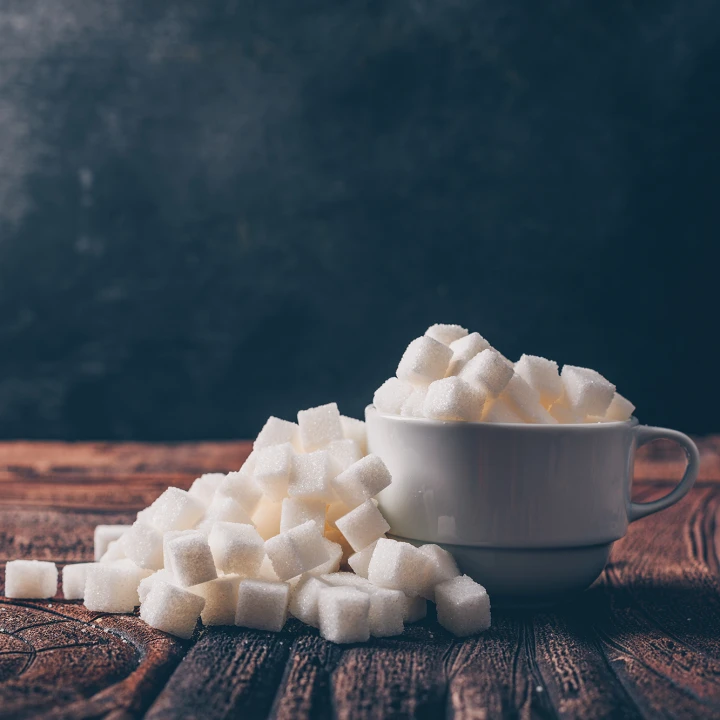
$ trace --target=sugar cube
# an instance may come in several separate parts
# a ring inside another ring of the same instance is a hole
[[[188,640],[192,635],[206,602],[204,598],[190,591],[165,582],[160,581],[154,584],[140,608],[140,617],[151,627]]]
[[[215,566],[224,573],[233,573],[243,577],[253,577],[257,575],[265,557],[265,548],[263,539],[252,525],[226,522],[216,522],[211,529],[208,540]]]
[[[487,348],[469,360],[458,376],[473,386],[483,389],[489,397],[496,397],[501,394],[513,376],[514,372],[513,367],[502,355],[492,348]]]
[[[163,534],[155,527],[149,526],[137,521],[124,533],[118,541],[127,557],[140,567],[152,570],[163,568]]]
[[[205,506],[209,505],[219,487],[224,481],[227,476],[223,473],[206,473],[194,480],[188,492],[190,496],[199,501]]]
[[[399,379],[417,386],[427,386],[433,381],[444,377],[452,357],[452,351],[447,345],[427,336],[423,336],[412,341],[405,351],[398,366],[396,374]]]
[[[294,452],[291,443],[285,443],[258,450],[254,476],[255,482],[260,489],[263,495],[276,502],[280,502],[287,494],[290,476],[293,465]]]
[[[371,500],[368,500],[337,520],[336,526],[348,541],[355,552],[360,551],[383,536],[390,528],[388,523],[375,505]]]
[[[408,399],[415,389],[412,385],[397,378],[393,377],[385,381],[375,392],[373,399],[373,404],[378,411],[385,414],[399,415],[404,402]]]
[[[455,375],[459,374],[468,362],[474,357],[484,350],[490,348],[490,344],[478,333],[474,332],[451,343],[450,347],[453,353],[446,375]]]
[[[520,423],[524,422],[521,416],[517,413],[500,397],[485,404],[482,418],[482,422],[495,423]]]
[[[323,581],[329,586],[344,587],[352,587],[367,592],[373,591],[375,588],[368,580],[350,572],[336,572],[325,574],[320,576]]]
[[[491,623],[489,597],[484,587],[480,585],[466,575],[453,578],[437,585],[435,591],[438,621],[446,629],[458,637],[469,636],[488,629]]]
[[[429,387],[423,404],[422,413],[426,418],[442,421],[479,421],[482,415],[485,398],[485,391],[479,387],[472,386],[460,377],[451,376],[431,383]]]
[[[319,592],[329,586],[321,579],[312,575],[304,575],[292,592],[289,603],[289,611],[294,617],[308,625],[316,628],[319,626],[318,609]]]
[[[348,564],[357,576],[367,578],[370,561],[378,540],[376,540],[360,551],[355,553],[348,558]]]
[[[612,400],[605,414],[604,419],[606,422],[613,421],[624,421],[629,420],[636,407],[629,401],[619,393],[615,392]]]
[[[235,625],[262,630],[278,632],[282,629],[286,621],[289,600],[290,586],[286,583],[247,579],[240,582],[238,597],[238,602],[235,619]]]
[[[285,498],[282,502],[282,506],[280,526],[280,532],[284,532],[292,528],[302,524],[312,519],[317,524],[319,529],[323,532],[325,525],[326,504],[324,500],[319,500],[296,498]]]
[[[311,570],[329,559],[329,553],[321,531],[313,520],[302,524],[267,540],[265,544],[265,550],[271,561],[275,572],[281,580],[288,580]]]
[[[601,374],[591,369],[565,365],[562,371],[561,376],[568,404],[577,415],[583,418],[588,415],[604,416],[613,399],[615,392],[615,386],[604,378]]]
[[[53,597],[57,591],[58,575],[55,563],[35,560],[15,560],[6,562],[5,587],[5,597],[12,598],[43,599]]]
[[[152,523],[161,533],[171,530],[180,530],[192,528],[201,518],[205,510],[203,503],[191,496],[187,492],[175,487],[169,487],[161,494],[153,504]]]
[[[388,637],[402,634],[404,630],[404,619],[407,607],[407,598],[401,591],[384,588],[373,588],[369,593],[370,598],[369,621],[369,629],[372,637]]]
[[[411,623],[416,622],[426,617],[427,613],[427,600],[419,595],[411,598],[407,598],[406,608],[404,618],[404,623]]]
[[[293,422],[287,421],[271,416],[266,422],[254,442],[253,449],[258,450],[279,444],[290,443],[297,448],[300,449],[299,429],[298,425]]]
[[[326,526],[325,533],[325,539],[331,541],[331,542],[340,546],[342,551],[342,557],[341,562],[347,560],[348,557],[354,553],[354,551],[348,542],[339,530],[335,527],[330,527]],[[312,570],[313,574],[315,574],[315,569]]]
[[[446,345],[451,345],[451,343],[460,339],[468,335],[468,330],[458,325],[448,324],[434,324],[427,329],[425,335],[433,339]]]
[[[434,587],[440,583],[458,576],[461,574],[452,554],[435,544],[427,544],[420,547],[419,551],[429,559],[431,564],[427,578],[425,587],[421,590],[420,594],[427,599],[434,601]]]
[[[342,472],[363,457],[365,453],[361,452],[360,447],[356,441],[349,439],[335,440],[329,444],[327,449],[335,474]]]
[[[183,587],[193,586],[216,578],[217,574],[212,553],[207,538],[198,532],[179,536],[174,538],[167,543],[167,552],[171,568],[176,582]]]
[[[341,586],[342,587],[331,587],[320,590],[318,600],[318,612],[320,632],[325,639],[337,643],[350,643],[367,641],[370,636],[369,616],[370,604],[370,598],[368,594],[354,588]]]
[[[150,574],[132,563],[129,559],[113,563],[102,563],[94,564],[87,569],[84,593],[84,603],[87,610],[110,613],[131,613],[139,602],[138,587],[141,581]]]
[[[102,556],[99,561],[105,563],[118,561],[127,557],[119,540],[109,542],[106,552]]]
[[[362,455],[367,454],[367,436],[365,422],[357,419],[341,415],[341,423],[343,434],[346,439],[350,439],[356,442],[360,449]]]
[[[541,404],[547,409],[560,398],[563,392],[563,384],[558,371],[558,363],[539,356],[523,354],[514,366],[515,373],[519,375],[534,389],[539,393]]]
[[[377,543],[368,568],[368,580],[376,586],[399,590],[412,597],[419,594],[426,586],[431,567],[430,560],[415,547],[407,543],[384,538],[380,538]]]
[[[338,408],[336,402],[297,412],[301,446],[305,452],[323,449],[332,441],[343,439],[343,431]]]
[[[288,496],[297,498],[323,500],[331,503],[334,499],[334,493],[331,483],[335,475],[328,452],[321,450],[306,454],[296,455],[293,459],[293,464],[288,491]]]
[[[256,578],[257,579],[276,582],[280,581],[273,567],[269,557],[266,554],[261,565]]]
[[[142,579],[139,584],[137,589],[138,597],[140,604],[144,602],[152,587],[156,583],[161,581],[176,585],[173,573],[168,568],[164,568]]]
[[[521,416],[525,422],[543,424],[557,424],[556,419],[542,406],[539,393],[531,387],[520,375],[514,374],[506,388],[502,398],[511,408],[514,412]]]
[[[95,527],[94,536],[94,553],[95,561],[99,561],[106,552],[110,543],[119,539],[126,531],[130,529],[131,525],[99,525]]]
[[[218,489],[217,494],[230,497],[236,501],[242,508],[248,516],[252,516],[259,504],[262,496],[262,492],[255,481],[254,477],[243,469],[239,471],[228,473]],[[253,470],[256,463],[253,461]]]
[[[217,494],[206,511],[202,520],[197,526],[197,530],[207,535],[216,522],[229,522],[245,524],[252,524],[252,519],[239,503],[232,497],[221,494]]]
[[[261,537],[266,540],[277,535],[280,531],[281,514],[282,504],[273,502],[268,498],[263,498],[252,517],[252,521]]]
[[[427,388],[425,386],[415,388],[411,394],[402,405],[400,409],[400,415],[403,417],[414,417],[419,418],[423,417],[423,406],[427,393]]]
[[[176,538],[186,535],[193,535],[202,537],[206,534],[194,529],[189,530],[171,531],[166,532],[163,536],[163,568],[171,572],[172,572],[172,558],[168,550],[169,543]]]
[[[205,600],[205,604],[202,610],[201,617],[203,624],[207,626],[218,625],[234,625],[238,598],[238,592],[241,579],[239,575],[229,574],[201,584],[190,589]]]
[[[337,497],[350,508],[356,507],[368,499],[375,496],[391,484],[392,479],[390,473],[382,459],[376,455],[370,454],[359,460],[332,480],[332,486]]]
[[[553,418],[559,423],[566,424],[572,424],[582,422],[582,420],[567,404],[564,395],[560,400],[552,405],[548,411]]]
[[[334,528],[337,520],[338,519],[349,512],[349,511],[354,508],[349,506],[340,500],[335,500],[335,501],[327,505],[325,520],[327,526]]]
[[[63,597],[67,600],[83,599],[85,587],[87,570],[95,563],[79,563],[65,566],[62,571],[62,581]]]
[[[332,541],[327,538],[323,538],[323,543],[327,550],[329,556],[327,561],[311,569],[307,574],[318,576],[328,573],[333,573],[339,571],[343,556],[343,549],[341,545]]]

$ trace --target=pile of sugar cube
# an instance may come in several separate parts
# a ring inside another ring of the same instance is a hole
[[[495,349],[477,332],[470,333],[459,325],[437,324],[429,327],[424,336],[412,340],[401,359],[395,376],[389,379],[374,393],[374,404],[379,413],[453,422],[524,423],[552,424],[563,423],[590,423],[627,421],[636,407],[616,391],[615,386],[594,370],[565,364],[560,373],[557,362],[538,356],[523,355],[515,364]]]
[[[110,613],[130,613],[139,605],[141,618],[151,626],[182,638],[190,638],[200,618],[203,625],[235,625],[269,631],[281,631],[289,614],[318,629],[324,638],[342,644],[403,633],[404,625],[426,616],[427,600],[435,601],[439,623],[459,637],[474,634],[490,627],[490,600],[484,588],[460,572],[451,554],[436,545],[415,546],[385,537],[390,529],[374,497],[391,483],[391,475],[380,457],[368,453],[364,422],[340,415],[335,403],[298,412],[298,423],[270,417],[255,441],[253,451],[238,472],[207,474],[195,480],[188,491],[170,486],[128,526],[97,526],[95,533],[95,562],[64,566],[61,581],[65,599],[81,599],[89,610]],[[18,560],[7,562],[5,595],[12,598],[51,598],[57,591],[57,571],[54,563]]]

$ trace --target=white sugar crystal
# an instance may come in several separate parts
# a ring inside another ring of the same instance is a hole
[[[334,441],[328,445],[327,451],[328,451],[333,467],[334,475],[342,472],[359,460],[365,455],[356,441],[349,439],[343,439]]]
[[[267,540],[265,544],[265,550],[271,561],[275,572],[281,580],[288,580],[312,569],[328,561],[329,557],[328,548],[325,544],[322,532],[313,520],[300,525]]]
[[[517,413],[501,398],[498,398],[485,404],[482,421],[489,423],[520,423],[524,422],[521,416]]]
[[[483,390],[491,397],[497,397],[502,393],[514,374],[513,366],[498,352],[491,348],[484,350],[467,362],[460,374],[461,378],[470,384]]]
[[[282,506],[280,526],[280,532],[284,532],[294,527],[301,525],[309,520],[315,521],[320,530],[324,531],[325,523],[326,504],[324,500],[318,500],[295,498],[285,498],[282,502]]]
[[[205,534],[195,529],[190,530],[174,531],[166,532],[163,536],[163,568],[172,573],[172,558],[168,550],[169,543],[176,538],[187,535],[194,535],[197,537],[205,537]]]
[[[297,498],[323,500],[328,503],[334,501],[334,494],[331,483],[335,475],[329,455],[326,451],[319,450],[306,454],[296,455],[293,459],[293,464],[288,491],[288,496]]]
[[[140,616],[149,626],[187,640],[191,637],[201,613],[205,605],[205,599],[190,591],[165,582],[160,581],[154,584],[140,608]]]
[[[556,419],[542,406],[539,393],[528,385],[526,381],[519,375],[515,373],[508,384],[502,398],[525,422],[543,424],[556,424]]]
[[[452,376],[433,382],[429,387],[423,404],[422,413],[426,418],[443,421],[480,421],[485,401],[485,393],[481,388],[472,386],[461,378]]]
[[[615,393],[615,386],[594,370],[574,366],[564,365],[561,375],[567,403],[578,416],[583,418],[589,415],[604,416],[612,401]]]
[[[111,541],[108,545],[106,552],[102,556],[99,561],[105,563],[118,561],[127,557],[122,546],[119,541]]]
[[[377,542],[377,540],[372,543],[360,551],[355,553],[348,558],[348,564],[357,576],[367,578],[370,561]]]
[[[173,574],[169,569],[165,568],[158,571],[141,580],[138,586],[137,591],[140,604],[144,603],[153,585],[158,582],[166,582],[170,584],[176,584],[174,578]]]
[[[278,632],[282,629],[286,621],[290,590],[290,586],[286,583],[246,579],[240,583],[238,595],[238,602],[235,620],[235,625],[262,630]]]
[[[629,420],[636,407],[631,402],[617,392],[615,392],[613,399],[604,417],[605,421],[624,421]]]
[[[136,519],[137,521],[147,525],[152,525],[152,522],[154,510],[152,503],[151,505],[139,511],[136,515]]]
[[[205,604],[202,610],[201,617],[203,624],[207,626],[220,625],[234,625],[238,599],[238,590],[241,579],[239,575],[229,574],[193,587],[191,591],[204,599]]]
[[[291,443],[285,443],[258,450],[255,468],[254,479],[262,494],[276,502],[280,502],[287,494],[290,477],[293,465],[294,452]]]
[[[534,389],[539,393],[541,404],[547,409],[562,396],[563,390],[563,384],[558,371],[558,363],[539,356],[529,355],[524,354],[514,365],[515,372],[519,375]]]
[[[429,559],[431,564],[425,587],[420,594],[427,599],[434,601],[434,587],[440,583],[458,576],[461,574],[452,554],[435,544],[427,544],[420,547],[419,551]]]
[[[119,539],[126,531],[130,529],[131,525],[99,525],[95,527],[94,536],[94,553],[95,561],[99,561],[106,552],[110,543]]]
[[[176,581],[181,587],[190,587],[216,578],[217,574],[211,550],[207,538],[203,535],[198,533],[183,535],[173,538],[167,545],[168,560]]]
[[[136,521],[133,525],[118,541],[127,557],[140,567],[152,570],[163,568],[163,535],[156,527],[152,527]]]
[[[413,385],[393,377],[384,382],[376,391],[373,398],[373,404],[378,411],[385,414],[399,415],[402,407],[407,398],[413,393],[414,389]]]
[[[485,588],[466,575],[456,577],[439,584],[435,589],[435,600],[437,607],[437,615],[439,623],[446,629],[458,637],[469,636],[488,629],[491,623],[490,608],[490,600]]]
[[[332,480],[332,486],[337,497],[350,508],[354,508],[366,500],[375,496],[391,484],[392,479],[390,473],[382,459],[371,453],[355,463]]]
[[[261,430],[256,439],[253,446],[254,450],[258,450],[279,444],[290,443],[297,448],[300,449],[299,428],[297,424],[293,422],[287,421],[271,416],[267,421]]]
[[[102,563],[94,564],[86,570],[86,581],[84,593],[84,604],[88,610],[111,613],[131,613],[139,603],[138,588],[140,582],[150,574],[127,560],[123,560],[116,563]]]
[[[399,590],[412,597],[419,594],[426,585],[431,566],[429,559],[416,548],[408,543],[382,538],[377,543],[368,568],[368,580],[376,586]]]
[[[459,325],[447,324],[434,324],[427,329],[425,335],[433,339],[446,345],[450,345],[454,342],[468,335],[468,330]]]
[[[334,573],[339,570],[343,556],[343,549],[341,545],[332,541],[327,538],[323,538],[324,544],[327,550],[329,557],[327,561],[317,566],[307,573],[311,575],[318,576],[328,573]]]
[[[407,599],[406,609],[404,619],[404,623],[412,623],[420,620],[426,617],[427,613],[427,603],[426,599],[418,595]]]
[[[217,490],[224,481],[227,476],[223,473],[206,473],[194,480],[188,492],[190,496],[201,502],[206,506],[210,504]]]
[[[450,347],[453,353],[446,375],[455,375],[459,374],[468,362],[474,357],[484,350],[490,348],[490,344],[479,334],[474,332],[451,343]]]
[[[330,587],[320,590],[318,601],[318,610],[320,633],[325,639],[337,643],[366,642],[370,636],[369,616],[370,606],[370,598],[368,594],[351,587]]]
[[[15,560],[6,562],[5,587],[5,597],[12,598],[43,599],[52,597],[57,593],[58,575],[56,565],[52,562],[29,560]]]
[[[267,498],[263,498],[252,517],[252,521],[261,537],[266,540],[277,535],[280,531],[281,514],[282,504],[274,502]]]
[[[367,454],[367,436],[365,422],[357,419],[341,415],[341,425],[343,430],[343,434],[346,439],[350,439],[354,441],[358,444],[362,455]]]
[[[255,577],[259,572],[265,556],[264,540],[252,525],[226,522],[216,522],[211,529],[208,540],[215,566],[224,573],[233,573],[243,577]]]
[[[401,380],[419,386],[427,386],[433,381],[444,377],[452,357],[452,351],[447,345],[427,336],[423,336],[412,341],[405,351],[397,369],[397,377]]]
[[[239,503],[234,498],[221,494],[217,494],[208,508],[202,520],[197,526],[197,530],[207,535],[216,522],[229,522],[245,524],[252,524],[252,519]]]
[[[301,446],[306,453],[325,448],[331,441],[343,439],[343,431],[338,408],[336,402],[297,412]]]
[[[88,568],[93,566],[95,563],[80,563],[65,566],[62,571],[62,586],[64,598],[68,600],[83,599]]]
[[[304,575],[291,594],[289,605],[289,611],[294,617],[308,625],[316,628],[319,626],[318,609],[319,592],[329,586],[321,579],[312,575]]]
[[[419,418],[423,417],[423,406],[427,393],[427,387],[416,387],[411,394],[402,405],[400,409],[400,415],[403,417],[414,417]]]
[[[239,471],[228,473],[220,485],[217,491],[217,495],[230,497],[236,501],[250,517],[255,512],[260,502],[262,495],[261,491],[251,474],[245,471],[244,468]],[[253,469],[256,464],[253,460]]]
[[[360,551],[383,536],[391,528],[372,500],[367,500],[346,515],[338,519],[336,523],[337,527],[356,552]]]
[[[164,532],[171,530],[180,530],[192,528],[201,518],[205,510],[203,503],[191,496],[187,492],[175,487],[169,487],[161,494],[153,504],[152,523],[159,531]]]

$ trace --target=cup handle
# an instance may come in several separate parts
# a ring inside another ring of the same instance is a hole
[[[636,446],[638,448],[652,440],[664,438],[674,441],[684,449],[687,459],[687,466],[684,474],[680,482],[670,493],[663,497],[653,501],[642,503],[631,501],[629,511],[629,521],[631,522],[664,509],[674,504],[686,495],[695,483],[699,470],[700,458],[697,446],[688,436],[680,432],[664,428],[645,426],[635,426]]]

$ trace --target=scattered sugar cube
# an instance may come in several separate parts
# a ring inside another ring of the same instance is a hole
[[[363,591],[370,592],[376,588],[368,580],[357,575],[351,572],[336,572],[322,575],[320,577],[327,585],[337,587],[352,587]]]
[[[138,588],[140,582],[150,574],[138,567],[128,560],[124,560],[116,563],[102,563],[94,564],[87,569],[84,593],[84,604],[87,610],[110,613],[131,613],[139,603]]]
[[[400,411],[400,415],[403,417],[414,417],[419,418],[423,417],[423,406],[427,393],[427,387],[416,387],[402,405]]]
[[[630,419],[636,407],[628,400],[616,391],[604,417],[605,422],[614,421],[625,421]]]
[[[368,594],[353,587],[331,587],[320,590],[318,600],[318,612],[320,632],[325,639],[337,643],[366,642],[370,636],[369,616],[370,606],[370,598]]]
[[[204,598],[190,591],[165,582],[160,581],[154,584],[140,608],[140,617],[151,627],[188,640],[192,635],[206,602]]]
[[[235,625],[262,630],[278,632],[282,629],[286,621],[289,601],[290,587],[288,583],[246,579],[239,584],[238,601],[235,619]]]
[[[466,575],[448,580],[436,586],[435,593],[438,621],[446,629],[458,637],[465,637],[489,629],[491,622],[489,597],[484,587],[480,585]]]
[[[261,537],[266,540],[277,535],[280,531],[281,514],[282,504],[273,502],[268,498],[263,498],[252,517],[252,521]]]
[[[294,452],[291,443],[285,443],[258,450],[254,478],[263,495],[276,502],[280,502],[287,494],[290,477],[293,465]]]
[[[161,581],[171,584],[175,584],[174,575],[167,567],[163,569],[155,572],[147,577],[142,579],[139,584],[137,590],[138,598],[141,605],[144,602],[152,587],[156,583]]]
[[[325,533],[325,538],[336,544],[340,545],[342,550],[342,561],[345,562],[354,551],[340,531],[336,527],[334,528],[326,526]]]
[[[265,548],[264,541],[253,525],[224,522],[216,522],[211,529],[208,540],[215,566],[224,573],[232,573],[244,577],[254,577],[258,574],[265,556]]]
[[[429,559],[431,564],[425,587],[421,590],[420,595],[434,602],[434,587],[440,583],[458,576],[461,574],[452,554],[435,544],[427,544],[420,547],[419,551]]]
[[[282,502],[282,506],[280,526],[280,532],[284,532],[294,527],[296,527],[310,520],[315,521],[321,531],[323,532],[325,525],[326,504],[324,500],[319,500],[296,498],[285,498]]]
[[[163,567],[172,573],[172,558],[168,550],[169,543],[176,538],[186,535],[193,535],[204,538],[205,534],[195,529],[190,530],[172,531],[166,532],[163,536]]]
[[[416,622],[426,617],[427,613],[427,600],[419,595],[411,598],[407,598],[406,609],[404,619],[404,623],[411,623]]]
[[[163,568],[163,534],[155,527],[136,521],[129,530],[124,533],[118,541],[127,557],[140,567],[152,570]]]
[[[579,416],[583,418],[589,415],[604,416],[610,405],[615,395],[615,386],[604,378],[601,374],[591,369],[564,365],[561,375],[568,406]]]
[[[367,579],[369,565],[372,555],[377,543],[377,540],[372,543],[360,551],[355,553],[348,558],[348,564],[352,569],[356,575]]]
[[[207,626],[220,625],[234,625],[238,599],[238,592],[241,579],[239,575],[229,574],[191,588],[191,591],[204,599],[205,604],[202,610],[201,617],[203,624]]]
[[[396,374],[399,379],[417,386],[427,386],[433,381],[444,377],[452,357],[452,351],[447,345],[427,336],[423,336],[412,341],[406,349],[398,366]]]
[[[563,384],[558,371],[558,363],[539,356],[523,354],[514,366],[515,372],[519,375],[534,389],[539,393],[541,404],[547,409],[562,396],[563,390]]]
[[[249,517],[256,511],[262,497],[262,493],[253,476],[242,469],[239,471],[228,473],[218,489],[217,494],[230,497],[238,503]],[[253,470],[255,465],[253,461]]]
[[[332,541],[327,538],[323,538],[324,544],[327,550],[329,557],[327,561],[317,566],[307,573],[311,575],[318,576],[329,573],[334,573],[339,570],[343,556],[343,549],[341,545]]]
[[[362,455],[367,454],[367,436],[365,422],[357,419],[341,415],[341,423],[343,434],[346,439],[350,439],[356,442],[360,449]]]
[[[460,377],[471,385],[484,390],[489,397],[497,397],[503,392],[514,374],[513,366],[498,352],[491,347],[482,351],[471,359],[467,363],[460,373]]]
[[[468,335],[468,330],[458,325],[448,324],[434,324],[427,329],[425,335],[439,342],[449,346],[452,343]]]
[[[85,590],[86,576],[88,568],[94,565],[94,563],[81,563],[66,565],[62,571],[62,583],[63,595],[66,600],[70,600],[83,599]]]
[[[523,418],[517,413],[501,398],[498,398],[485,404],[482,421],[490,423],[524,423]]]
[[[265,550],[271,561],[275,572],[281,580],[287,580],[309,571],[321,564],[327,562],[329,558],[328,548],[325,544],[322,532],[313,520],[300,525],[267,540],[265,544]]]
[[[363,457],[365,453],[361,451],[360,447],[356,441],[349,439],[335,440],[329,444],[327,449],[333,466],[334,474],[339,474]]]
[[[304,575],[296,587],[292,591],[289,604],[289,611],[294,617],[308,625],[319,628],[318,607],[319,592],[329,586],[321,579],[312,575]]]
[[[298,449],[301,447],[299,436],[299,428],[297,424],[293,422],[287,421],[271,416],[267,421],[261,430],[256,439],[253,446],[254,450],[258,450],[279,444],[290,443]]]
[[[9,598],[42,599],[53,597],[57,593],[58,575],[55,563],[35,560],[15,560],[6,562],[5,587],[5,596]]]
[[[414,386],[397,378],[393,377],[384,382],[376,391],[373,398],[373,404],[378,411],[385,414],[399,415],[403,404],[414,391]]]
[[[337,528],[345,537],[355,552],[360,551],[383,536],[390,528],[388,523],[375,505],[371,500],[367,500],[346,515],[338,519],[336,523]]]
[[[266,553],[257,575],[257,579],[275,582],[279,582],[280,580],[277,575],[268,556]]]
[[[297,412],[301,446],[306,453],[325,448],[331,441],[343,439],[343,431],[338,408],[336,402]]]
[[[368,499],[374,497],[391,484],[392,479],[390,473],[382,459],[376,455],[370,454],[359,460],[332,480],[332,487],[338,498],[346,505],[351,508],[357,507]]]
[[[539,393],[531,387],[527,383],[520,375],[514,374],[508,384],[502,398],[525,422],[543,424],[556,424],[556,419],[542,406]]]
[[[485,392],[481,388],[472,386],[460,377],[451,376],[434,382],[429,387],[423,404],[422,413],[426,418],[442,421],[479,421],[482,415],[485,398]]]
[[[115,541],[111,541],[108,545],[106,552],[102,556],[99,561],[105,563],[118,561],[127,557],[119,540]]]
[[[377,543],[368,568],[368,579],[373,585],[399,590],[412,597],[419,594],[427,585],[427,578],[431,570],[431,564],[428,558],[415,547],[407,543],[384,538],[380,538]]]
[[[335,475],[328,451],[319,450],[306,454],[296,455],[293,459],[293,464],[288,491],[288,496],[297,498],[323,500],[328,503],[334,501],[334,494],[331,482]]]
[[[489,343],[478,333],[474,332],[451,343],[450,347],[453,353],[446,375],[458,375],[470,360],[484,350],[491,347]]]
[[[369,629],[372,637],[388,637],[402,634],[404,630],[404,619],[407,607],[407,598],[401,591],[382,588],[374,588],[369,593],[370,598],[369,621]]]
[[[96,562],[100,560],[106,552],[110,543],[119,539],[126,531],[130,529],[131,525],[99,525],[95,527],[94,536],[94,556]]]
[[[188,494],[195,499],[200,501],[205,506],[209,505],[218,489],[224,481],[227,476],[223,473],[206,473],[196,479],[188,490]]]
[[[152,523],[161,533],[171,530],[180,530],[192,528],[201,518],[205,510],[203,503],[191,496],[187,492],[175,487],[168,487],[157,499],[153,504]]]
[[[216,578],[217,574],[212,553],[207,538],[199,533],[192,533],[173,538],[167,545],[167,552],[170,566],[176,581],[181,587],[188,587],[203,583]]]
[[[197,526],[197,530],[207,535],[216,522],[228,522],[244,524],[252,524],[252,519],[244,509],[234,498],[221,494],[217,494],[208,508],[202,520]]]

